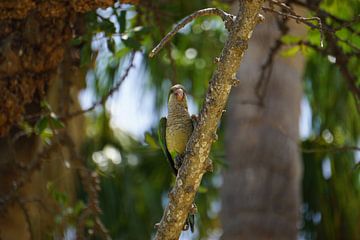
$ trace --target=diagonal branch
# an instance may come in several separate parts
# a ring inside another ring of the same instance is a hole
[[[356,151],[360,151],[360,147],[354,146],[344,146],[338,147],[332,146],[330,147],[317,148],[307,149],[302,149],[301,151],[304,153],[309,153],[326,152],[343,152]]]
[[[236,18],[229,30],[229,36],[220,56],[218,62],[217,68],[213,74],[199,118],[198,123],[187,145],[184,161],[177,176],[175,185],[169,195],[169,203],[165,210],[156,234],[155,239],[159,240],[166,239],[178,239],[184,224],[185,220],[193,202],[201,181],[202,177],[210,163],[208,157],[212,144],[216,139],[216,131],[223,112],[231,89],[238,81],[235,77],[243,56],[247,48],[247,44],[255,27],[259,20],[259,13],[263,4],[264,0],[240,0],[240,8]]]
[[[169,32],[160,42],[150,53],[149,56],[151,58],[155,56],[175,35],[178,32],[189,23],[196,18],[203,16],[215,15],[220,16],[225,23],[232,23],[233,19],[234,16],[216,8],[209,8],[205,9],[199,10],[181,20],[178,24],[176,24],[172,31]]]
[[[110,89],[108,93],[107,93],[98,101],[92,104],[89,108],[82,110],[77,111],[72,113],[70,113],[65,116],[61,117],[61,119],[67,119],[75,117],[91,111],[95,109],[96,107],[101,105],[105,103],[109,97],[110,98],[116,91],[118,91],[121,85],[128,76],[130,71],[134,66],[135,51],[133,51],[130,55],[129,65],[128,65],[124,71],[123,75],[122,75],[117,83]]]

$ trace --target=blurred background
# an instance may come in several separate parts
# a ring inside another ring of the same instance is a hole
[[[104,6],[94,4],[86,11],[72,2],[51,3],[50,9],[58,9],[60,3],[71,11],[60,18],[65,24],[63,30],[55,29],[60,35],[69,34],[62,44],[62,56],[57,65],[35,69],[19,64],[34,76],[45,76],[43,87],[38,87],[22,109],[10,127],[2,132],[1,145],[1,202],[0,239],[151,239],[155,233],[154,224],[159,222],[168,200],[167,195],[175,180],[159,146],[157,132],[159,118],[167,115],[167,98],[170,87],[179,82],[188,90],[189,112],[198,115],[213,72],[216,66],[214,59],[219,56],[227,37],[227,31],[219,17],[200,17],[184,27],[160,53],[151,60],[147,55],[152,49],[179,20],[197,10],[208,7],[216,7],[235,14],[238,7],[236,2],[215,0],[171,1],[147,1],[127,0]],[[292,12],[274,3],[266,6],[281,13],[296,14],[306,17],[319,16],[325,30],[319,30],[317,21],[298,22],[265,10],[265,21],[257,26],[237,75],[241,85],[233,89],[217,133],[219,137],[212,147],[211,156],[214,163],[214,172],[205,174],[196,197],[197,211],[194,234],[183,232],[180,239],[360,239],[360,152],[359,143],[360,119],[359,115],[360,57],[360,2],[355,0],[284,1],[293,8]],[[24,57],[30,55],[43,45],[52,46],[53,42],[42,39],[51,24],[40,22],[53,18],[60,19],[40,7],[46,4],[35,0],[36,9],[17,20],[13,17],[4,17],[1,23],[13,30],[2,34],[1,46],[6,60],[10,59],[6,43],[11,42],[10,50],[24,49]],[[49,65],[56,48],[41,56]],[[8,12],[21,8],[17,5],[10,7],[0,4]],[[0,74],[4,78],[15,74],[8,69]],[[25,84],[24,76],[19,73],[18,85]]]

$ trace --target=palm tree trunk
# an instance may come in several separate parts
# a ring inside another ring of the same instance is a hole
[[[262,105],[256,91],[261,71],[261,66],[265,61],[271,48],[275,43],[276,39],[279,34],[274,19],[267,17],[266,23],[260,24],[254,33],[247,52],[238,74],[240,81],[240,86],[233,91],[229,103],[227,114],[225,141],[227,159],[229,167],[223,172],[224,184],[221,191],[222,205],[221,218],[224,232],[223,239],[296,239],[300,208],[300,196],[301,166],[298,148],[298,132],[301,92],[301,75],[302,61],[278,57],[274,59],[273,69],[267,85]],[[264,77],[261,81],[265,81]]]

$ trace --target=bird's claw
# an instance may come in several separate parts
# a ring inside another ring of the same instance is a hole
[[[196,115],[191,115],[191,118],[194,129],[197,125],[198,123],[198,116]]]
[[[183,154],[180,154],[176,156],[175,159],[175,167],[176,169],[180,169],[181,166],[183,162],[184,156]]]

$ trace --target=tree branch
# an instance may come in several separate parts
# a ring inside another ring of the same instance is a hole
[[[297,15],[293,15],[293,11],[292,13],[285,13],[272,8],[263,7],[262,9],[265,11],[270,12],[272,12],[284,17],[290,18],[296,20],[297,22],[301,22],[306,25],[313,29],[318,29],[320,32],[320,46],[323,47],[323,32],[324,28],[322,25],[321,19],[318,17],[303,17],[296,14]],[[319,24],[317,25],[316,25],[311,22],[315,21]],[[327,29],[325,30],[332,31],[331,29]]]
[[[203,16],[215,15],[220,16],[225,23],[225,24],[229,22],[231,23],[233,20],[233,16],[219,9],[215,8],[206,8],[208,9],[204,9],[197,11],[181,20],[178,24],[176,24],[172,31],[169,32],[160,42],[149,54],[150,59],[151,58],[155,56],[175,35],[178,32],[190,22],[196,18]]]
[[[333,146],[331,147],[316,148],[312,149],[302,149],[302,152],[305,153],[309,153],[326,152],[339,152],[356,151],[360,151],[360,147],[354,146],[347,146],[337,147]]]
[[[118,91],[121,85],[127,77],[128,76],[130,71],[134,66],[135,51],[133,51],[130,55],[129,65],[125,69],[123,74],[118,81],[109,91],[109,92],[104,95],[101,99],[94,103],[88,108],[83,110],[75,111],[77,112],[70,113],[65,116],[59,117],[62,119],[67,119],[75,117],[91,111],[95,109],[96,107],[101,105],[105,103],[109,97],[110,97],[117,91]]]
[[[348,21],[331,14],[328,12],[321,9],[318,5],[319,4],[309,4],[300,0],[290,0],[290,3],[292,3],[307,9],[314,12],[320,17],[325,18],[329,18],[340,26],[332,30],[336,31],[340,30],[344,28],[348,29],[351,33],[356,34],[359,32],[357,30],[352,27],[354,27],[353,25],[359,22],[360,18],[360,15],[356,16],[353,20]]]
[[[178,239],[183,227],[184,223],[192,204],[204,173],[209,165],[208,157],[212,142],[216,140],[216,130],[226,104],[232,85],[239,83],[235,76],[247,46],[248,41],[259,19],[258,15],[261,9],[264,0],[242,0],[240,3],[240,8],[236,18],[229,30],[229,36],[219,59],[217,68],[212,76],[203,106],[199,116],[198,123],[187,145],[184,161],[177,176],[175,185],[169,195],[169,203],[165,210],[156,234],[155,239]]]

